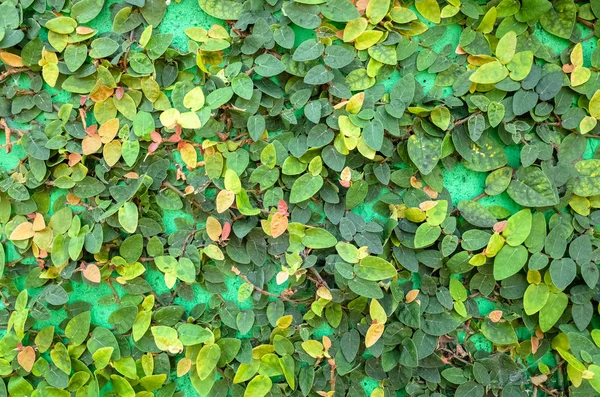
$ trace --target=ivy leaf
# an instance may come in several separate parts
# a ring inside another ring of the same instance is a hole
[[[527,249],[521,245],[514,247],[507,245],[505,245],[497,254],[494,260],[494,279],[499,281],[506,279],[520,271],[527,261],[528,257]]]
[[[320,176],[316,176],[309,174],[304,174],[296,180],[292,186],[290,197],[290,203],[298,203],[306,200],[312,197],[320,190],[323,185],[323,180]]]
[[[470,81],[480,84],[493,84],[497,83],[501,81],[508,76],[509,72],[508,72],[507,68],[497,61],[492,61],[481,66],[469,77]]]
[[[539,322],[540,328],[542,332],[546,332],[550,330],[563,314],[568,304],[569,299],[567,295],[561,292],[556,293],[551,293],[546,303],[542,308],[539,313]]]
[[[418,168],[420,172],[426,175],[430,174],[437,164],[441,156],[442,139],[431,137],[421,133],[416,133],[409,138],[407,147],[410,158]]]
[[[243,9],[243,3],[235,1],[227,0],[220,1],[212,0],[198,0],[200,8],[209,15],[216,18],[224,20],[235,20],[239,19]]]
[[[570,39],[574,27],[578,9],[575,3],[570,0],[560,0],[553,4],[551,9],[540,17],[540,24],[546,31],[556,36],[566,39]]]
[[[528,207],[541,207],[552,206],[558,204],[558,193],[552,183],[542,170],[536,167],[532,166],[519,169],[515,175],[515,179],[510,184],[507,191],[511,198],[520,205]]]
[[[393,265],[387,261],[381,258],[372,256],[367,256],[360,261],[360,263],[354,266],[354,271],[358,277],[368,281],[379,281],[385,279],[394,277],[397,272]]]
[[[272,385],[271,379],[267,376],[262,375],[258,375],[251,380],[248,384],[244,393],[244,397],[263,397],[267,395],[271,389]]]

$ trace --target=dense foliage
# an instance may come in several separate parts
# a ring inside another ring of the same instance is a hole
[[[594,49],[600,33],[600,1],[498,0],[401,0],[199,0],[199,5],[155,0],[106,1],[102,0],[4,0],[0,5],[0,125],[6,136],[0,161],[0,255],[1,285],[0,396],[178,396],[198,394],[211,397],[350,396],[501,396],[552,395],[594,396],[600,394],[600,335],[598,319],[600,243],[600,154],[594,151],[600,137],[600,49]],[[160,29],[170,11],[181,7],[204,12],[214,26],[191,26],[181,12],[176,31]],[[485,192],[457,200],[457,194],[479,181]],[[109,27],[94,22],[108,14]]]

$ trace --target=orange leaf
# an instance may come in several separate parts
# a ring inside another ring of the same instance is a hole
[[[24,65],[21,57],[15,54],[14,54],[7,52],[0,52],[0,58],[3,62],[9,66],[14,67],[23,67]]]
[[[288,224],[288,217],[278,212],[273,215],[272,218],[270,228],[271,226],[271,233],[272,237],[276,238],[280,236],[287,230]]]
[[[503,312],[500,310],[495,310],[491,312],[490,312],[488,316],[490,320],[494,323],[499,322],[502,317]]]
[[[331,340],[327,336],[323,336],[323,343],[324,349],[326,352],[331,348],[332,344]]]
[[[495,233],[501,233],[505,229],[507,225],[507,221],[505,220],[504,220],[494,224],[493,229]]]
[[[18,353],[17,359],[18,363],[29,373],[32,369],[36,358],[36,354],[32,346],[26,346],[23,350]]]
[[[71,193],[68,193],[66,197],[68,203],[72,205],[77,205],[80,203],[81,199],[77,196]]]
[[[97,152],[101,147],[102,143],[101,139],[99,135],[93,135],[91,136],[87,136],[83,138],[82,142],[82,146],[83,154],[86,155],[92,154]]]
[[[89,27],[83,26],[79,26],[76,28],[76,32],[81,35],[85,35],[87,34],[94,33],[95,31],[95,30]]]
[[[382,335],[384,331],[384,324],[379,323],[375,323],[370,326],[366,334],[365,339],[365,344],[367,348],[371,347],[372,346],[379,340]]]
[[[221,239],[223,240],[227,240],[231,232],[231,225],[229,222],[225,222],[224,226],[223,224],[223,229],[221,235]]]
[[[222,213],[231,207],[235,200],[235,193],[231,191],[227,190],[223,190],[218,193],[216,200],[216,204],[217,212]]]
[[[349,167],[345,167],[342,171],[340,175],[340,182],[339,180],[341,186],[348,188],[350,187],[351,175],[351,170]]]
[[[100,271],[97,265],[93,264],[89,264],[83,271],[83,276],[88,280],[95,283],[99,283],[101,280],[101,276]]]
[[[417,297],[419,293],[419,290],[417,289],[413,289],[406,294],[405,299],[406,303],[410,303],[414,301]]]
[[[192,364],[192,363],[191,359],[187,358],[183,358],[178,362],[177,367],[177,377],[181,377],[188,373],[191,368]]]
[[[411,186],[416,189],[420,189],[422,187],[422,183],[413,175],[412,177],[411,175],[410,182]]]
[[[216,218],[212,217],[209,216],[206,221],[206,230],[209,237],[212,241],[219,242],[222,231],[222,227],[220,223]]]
[[[426,211],[435,207],[438,203],[437,201],[428,200],[428,201],[421,202],[419,205],[419,207],[422,211]]]
[[[439,196],[438,192],[437,192],[428,186],[424,186],[423,190],[430,198],[435,199]]]
[[[539,347],[539,339],[536,337],[532,336],[531,339],[531,348],[532,354],[535,354],[537,351]]]
[[[76,153],[70,153],[68,163],[69,167],[72,167],[81,161],[82,156],[80,154]]]
[[[100,136],[102,143],[107,143],[112,141],[116,136],[119,129],[119,121],[116,117],[105,122],[99,129],[98,133]]]
[[[15,228],[11,234],[9,239],[13,241],[19,241],[26,240],[33,237],[35,233],[33,227],[33,223],[25,222],[20,224]]]

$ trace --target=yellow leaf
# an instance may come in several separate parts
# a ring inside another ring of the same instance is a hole
[[[497,15],[496,7],[491,7],[482,19],[477,29],[479,31],[485,34],[491,33],[494,27],[496,21]]]
[[[213,244],[210,244],[204,248],[203,252],[210,258],[216,260],[224,260],[224,255],[221,250],[220,248]]]
[[[276,323],[276,326],[281,329],[285,329],[289,327],[292,323],[293,319],[293,316],[291,315],[287,315],[279,318]]]
[[[346,110],[350,113],[354,114],[358,114],[360,111],[364,102],[364,98],[365,96],[364,92],[360,92],[351,97],[349,101],[347,102],[346,106]]]
[[[184,143],[179,149],[182,159],[188,167],[192,168],[196,168],[197,164],[197,154],[196,150],[192,144],[188,143]]]
[[[384,324],[378,323],[376,323],[371,325],[367,331],[365,338],[365,344],[367,348],[371,347],[372,346],[379,340],[382,335],[384,331]]]
[[[596,119],[590,116],[585,116],[581,121],[579,126],[581,134],[585,134],[589,132],[596,127],[597,123]]]
[[[369,0],[366,10],[366,15],[371,23],[371,24],[375,25],[379,23],[385,16],[388,12],[390,5],[390,0]]]
[[[576,67],[582,67],[583,65],[583,54],[582,45],[581,43],[577,43],[574,47],[570,55],[570,59],[572,64]]]
[[[33,231],[36,232],[40,231],[46,228],[46,224],[44,219],[42,215],[38,213],[37,213],[33,222]]]
[[[19,241],[26,240],[33,237],[35,233],[33,229],[33,223],[25,222],[20,224],[15,228],[11,234],[9,239],[13,241]]]
[[[600,119],[600,90],[597,90],[591,99],[589,103],[589,111],[590,115],[597,119]]]
[[[384,397],[385,394],[383,389],[379,387],[377,387],[371,392],[370,397]]]
[[[517,34],[513,31],[509,31],[499,40],[495,51],[497,59],[503,64],[506,64],[510,62],[514,56],[516,50],[517,38]]]
[[[109,167],[111,167],[116,164],[119,160],[121,156],[122,150],[122,146],[120,141],[115,140],[106,144],[103,149],[103,155],[104,159]]]
[[[235,193],[231,191],[227,190],[222,190],[217,194],[216,201],[216,208],[218,213],[222,213],[231,207],[235,200]]]
[[[365,18],[357,18],[347,23],[345,28],[343,32],[343,42],[351,42],[358,38],[367,28],[368,22]]]
[[[323,286],[320,286],[317,291],[317,295],[321,298],[331,301],[332,299],[332,295],[330,291],[330,290]]]
[[[304,342],[303,342],[301,346],[310,357],[317,358],[322,357],[324,353],[324,347],[321,342],[314,340],[308,340]]]
[[[441,20],[441,13],[439,5],[437,0],[417,0],[415,3],[416,8],[423,17],[432,22],[438,24]]]
[[[591,75],[591,70],[587,68],[579,66],[578,66],[572,71],[571,76],[571,85],[574,87],[579,86],[584,84],[590,79]]]
[[[201,128],[201,123],[199,118],[197,114],[194,112],[187,112],[179,115],[177,122],[182,128],[191,129]]]
[[[209,237],[212,241],[218,242],[222,233],[222,227],[220,223],[216,218],[209,216],[206,221],[206,230]]]
[[[183,103],[185,107],[189,108],[194,112],[200,109],[204,106],[205,100],[204,94],[200,86],[193,89],[187,93],[184,97],[184,101]]]
[[[370,308],[370,315],[374,323],[375,322],[380,324],[384,324],[387,320],[387,316],[384,309],[381,305],[376,299],[372,299],[371,301]]]
[[[59,74],[58,64],[56,63],[47,63],[43,66],[42,71],[42,75],[47,84],[51,87],[54,87],[58,78]]]
[[[161,123],[167,128],[171,129],[175,127],[177,123],[180,113],[177,109],[173,108],[171,108],[161,113],[160,118]]]

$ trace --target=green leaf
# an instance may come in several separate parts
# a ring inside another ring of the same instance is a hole
[[[510,197],[519,204],[526,207],[541,207],[552,206],[558,204],[558,193],[550,180],[541,169],[532,166],[519,169],[515,175],[515,179],[510,184],[507,191]]]
[[[216,18],[224,20],[235,20],[239,19],[243,9],[243,3],[235,1],[227,0],[220,1],[212,0],[198,0],[201,9],[209,15]]]
[[[497,254],[494,260],[494,279],[499,281],[507,278],[519,272],[523,267],[527,261],[528,257],[528,252],[526,248],[521,245],[514,247],[506,244]]]
[[[562,315],[567,307],[569,299],[567,295],[561,292],[557,293],[551,293],[546,303],[542,308],[539,313],[539,322],[540,328],[542,332],[546,332],[550,330],[559,319]]]
[[[545,284],[531,284],[525,292],[523,301],[524,309],[527,315],[532,315],[538,312],[546,303],[550,295],[550,291],[549,287]]]
[[[488,210],[476,201],[468,200],[463,200],[458,203],[457,208],[462,216],[471,224],[478,227],[493,227],[497,220]]]
[[[575,167],[580,175],[574,180],[573,189],[574,193],[583,197],[588,197],[600,194],[600,160],[593,159],[589,160],[583,160],[576,163]]]
[[[427,175],[431,173],[439,161],[441,156],[442,140],[438,138],[431,137],[421,133],[416,133],[408,139],[408,154],[410,158],[415,164],[422,174]]]
[[[497,61],[492,61],[481,66],[469,77],[470,81],[480,84],[493,84],[497,83],[501,81],[508,76],[509,73],[506,67]]]
[[[546,31],[554,35],[565,39],[569,39],[574,28],[578,9],[577,5],[571,0],[560,0],[552,5],[552,8],[540,17],[540,24]]]
[[[87,338],[91,322],[91,311],[86,311],[75,316],[68,322],[65,331],[65,335],[69,338],[71,343],[75,346],[81,345]]]
[[[358,277],[368,281],[378,281],[394,277],[396,275],[397,271],[393,265],[387,261],[381,258],[373,256],[367,256],[360,261],[360,263],[354,266],[354,271]]]
[[[213,372],[221,356],[221,350],[218,344],[211,344],[209,345],[205,345],[198,353],[196,360],[196,368],[198,376],[201,380],[208,378]]]
[[[271,379],[267,376],[262,375],[258,375],[251,380],[246,387],[244,394],[244,397],[263,397],[267,395],[271,389],[272,385]]]
[[[500,322],[494,323],[487,318],[486,321],[482,324],[481,331],[484,336],[493,343],[499,345],[507,345],[514,344],[518,342],[517,336],[512,326],[509,322]]]
[[[417,228],[414,241],[415,248],[421,248],[429,246],[436,242],[441,233],[441,229],[438,225],[434,226],[427,223],[423,223]]]
[[[323,178],[319,176],[315,176],[310,174],[304,174],[296,180],[292,186],[290,196],[290,203],[298,203],[307,200],[312,197],[320,190],[323,185]]]
[[[375,25],[379,23],[385,16],[388,12],[390,5],[390,0],[373,0],[368,3],[366,10],[366,15],[369,20],[371,24]]]
[[[304,235],[302,238],[302,244],[309,248],[316,249],[322,249],[332,247],[336,245],[337,241],[335,237],[330,233],[324,229],[318,228],[312,228],[306,230]]]
[[[129,233],[135,233],[138,225],[138,211],[137,207],[134,203],[130,202],[126,202],[118,211],[118,216],[119,222],[124,229]]]
[[[570,258],[562,258],[553,260],[550,266],[550,275],[553,283],[559,290],[563,290],[570,285],[575,278],[577,273],[577,266],[575,262]]]

